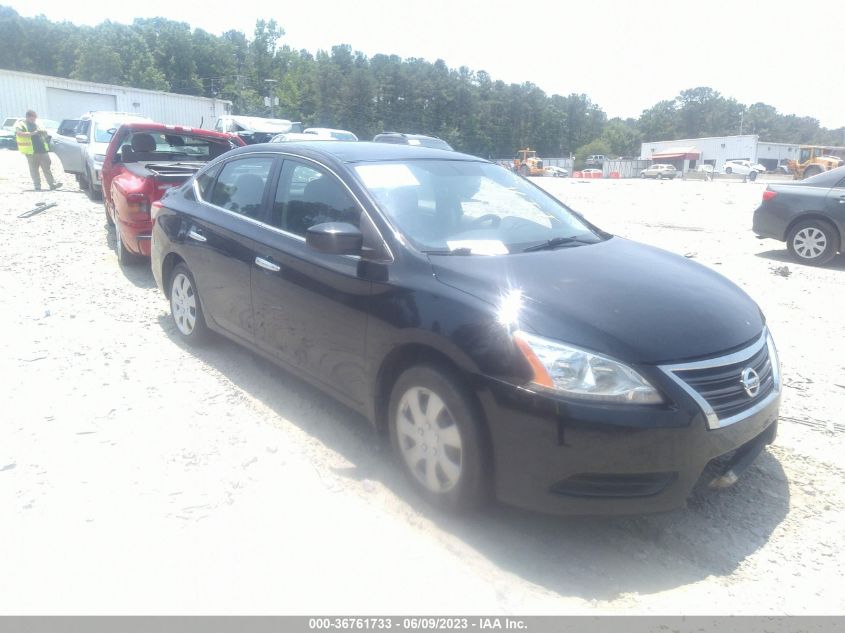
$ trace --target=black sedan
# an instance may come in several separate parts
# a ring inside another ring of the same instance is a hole
[[[201,342],[212,329],[293,371],[368,417],[378,430],[389,434],[402,468],[423,496],[451,510],[476,506],[491,495],[517,506],[563,513],[636,513],[681,506],[711,460],[721,456],[724,469],[711,483],[727,486],[774,436],[780,397],[779,363],[758,305],[727,279],[687,259],[605,233],[531,183],[490,162],[454,152],[390,144],[328,142],[255,145],[230,151],[153,205],[152,266],[157,283],[169,299],[176,328],[186,343]]]
[[[803,180],[790,183],[770,184],[764,192],[762,202],[755,212],[753,220],[753,232],[759,236],[786,242],[788,250],[798,262],[814,265],[824,265],[843,249],[842,237],[845,232],[845,167],[840,167]]]

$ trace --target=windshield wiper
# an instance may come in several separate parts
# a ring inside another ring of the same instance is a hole
[[[575,236],[571,236],[567,237],[556,237],[532,246],[523,249],[523,252],[529,252],[543,250],[550,250],[562,246],[570,244],[592,244],[592,241],[586,241]]]
[[[457,255],[461,256],[472,255],[472,250],[467,247],[461,247],[456,249],[448,250],[431,250],[423,251],[428,255]]]

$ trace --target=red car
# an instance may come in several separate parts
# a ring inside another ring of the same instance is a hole
[[[150,215],[151,205],[162,197],[168,188],[182,184],[206,163],[235,147],[243,146],[244,142],[237,136],[208,130],[152,123],[139,122],[121,125],[114,134],[108,147],[102,170],[103,198],[107,223],[115,226],[117,256],[121,264],[135,263],[150,256],[150,239],[153,223]]]

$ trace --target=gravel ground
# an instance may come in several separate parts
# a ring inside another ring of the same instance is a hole
[[[731,490],[694,495],[687,509],[663,515],[615,519],[548,517],[497,506],[472,517],[456,519],[422,507],[365,421],[294,377],[224,339],[198,352],[180,344],[148,267],[119,268],[101,205],[90,201],[65,177],[65,191],[33,193],[22,156],[0,151],[1,344],[0,504],[4,510],[0,524],[0,614],[485,613],[843,614],[845,602],[838,584],[845,575],[843,515],[845,367],[837,346],[843,340],[843,256],[823,270],[790,263],[781,243],[757,240],[750,231],[751,215],[765,185],[721,182],[588,181],[536,179],[606,230],[684,254],[723,273],[747,290],[765,310],[782,356],[785,389],[779,438]],[[17,218],[41,200],[58,205],[28,218]]]

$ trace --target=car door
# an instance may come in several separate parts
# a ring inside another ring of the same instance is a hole
[[[253,315],[250,282],[251,270],[259,244],[258,237],[267,228],[259,221],[263,214],[268,187],[277,159],[271,154],[252,154],[235,157],[198,177],[199,201],[197,212],[187,219],[182,231],[185,236],[184,248],[185,258],[195,278],[206,316],[219,328],[236,337],[253,343]]]
[[[310,161],[285,158],[272,199],[267,222],[277,230],[265,232],[252,268],[252,288],[256,343],[284,363],[309,375],[353,403],[362,403],[367,396],[364,366],[366,307],[371,291],[371,283],[358,275],[361,257],[319,253],[307,246],[304,238],[308,227],[324,222],[347,222],[358,226],[362,216],[361,207],[341,181],[327,169]]]
[[[840,229],[845,226],[845,178],[843,178],[831,188],[827,195],[825,204],[827,213],[834,219]]]
[[[53,138],[52,145],[53,152],[57,155],[63,167],[65,172],[78,174],[83,172],[83,155],[84,145],[78,142],[76,137],[89,121],[82,121],[78,119],[66,119],[61,122],[56,134]]]

